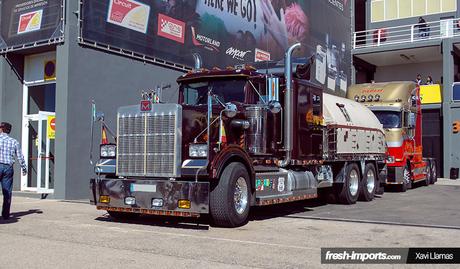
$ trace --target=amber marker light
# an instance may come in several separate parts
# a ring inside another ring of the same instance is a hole
[[[188,200],[179,200],[178,203],[178,207],[182,209],[190,209],[191,205],[191,202]]]
[[[102,203],[109,203],[110,201],[110,197],[106,195],[101,195],[99,199],[99,202]]]

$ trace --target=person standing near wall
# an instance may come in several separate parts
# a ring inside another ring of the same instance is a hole
[[[1,181],[3,197],[2,214],[3,219],[5,220],[9,219],[10,215],[10,209],[12,197],[13,177],[14,174],[13,165],[15,161],[14,158],[16,158],[21,166],[24,177],[27,173],[27,168],[21,149],[19,142],[15,139],[8,136],[11,131],[12,125],[6,122],[1,122],[0,125],[0,181]]]
[[[429,27],[424,18],[423,17],[419,17],[419,22],[417,26],[418,26],[419,30],[419,37],[423,38],[424,37],[428,37],[429,35]]]
[[[433,85],[433,83],[434,85],[433,80],[431,76],[427,76],[426,83],[426,85]]]
[[[422,78],[421,74],[417,74],[415,82],[417,85],[422,85]]]

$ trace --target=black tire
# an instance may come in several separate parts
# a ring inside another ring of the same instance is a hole
[[[249,179],[249,175],[244,165],[238,162],[234,162],[229,164],[222,173],[218,182],[211,191],[210,198],[210,214],[215,225],[223,227],[237,227],[245,224],[247,221],[249,213],[251,197],[251,187]],[[235,191],[237,187],[237,181],[241,178],[243,178],[246,185],[246,191],[243,186],[240,190],[242,190],[242,196],[245,192],[247,196],[245,207],[243,202],[240,207],[245,209],[241,212],[238,212],[236,208],[235,197]]]
[[[430,184],[431,180],[431,171],[430,162],[428,161],[426,161],[426,172],[425,181],[424,179],[421,183],[422,186],[428,186]]]
[[[375,193],[379,183],[378,178],[375,167],[372,163],[368,163],[365,167],[362,180],[359,182],[361,183],[359,195],[359,200],[364,201],[371,201],[374,199]]]
[[[406,192],[408,188],[409,189],[412,188],[412,175],[409,168],[409,165],[406,165],[404,168],[403,177],[407,174],[408,178],[407,181],[404,177],[403,179],[403,183],[399,186],[399,191],[402,192]]]
[[[343,184],[338,185],[341,186],[336,191],[337,201],[342,204],[355,204],[358,199],[359,194],[360,178],[359,168],[357,164],[353,163],[349,163],[346,167],[343,180]],[[358,181],[356,186],[353,187],[358,189],[352,190],[351,186],[356,184],[355,182],[356,178],[352,179],[352,172],[355,178],[356,176]]]
[[[431,175],[430,184],[435,184],[436,181],[437,183],[437,174],[436,163],[435,159],[432,159],[430,162]]]
[[[121,221],[126,220],[134,220],[136,219],[141,215],[138,213],[120,212],[116,211],[107,211],[107,212],[110,216],[112,219]]]

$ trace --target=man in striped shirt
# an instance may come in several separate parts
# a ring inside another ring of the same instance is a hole
[[[8,135],[11,131],[12,125],[6,122],[2,122],[0,125],[0,179],[2,187],[3,198],[2,215],[3,219],[7,220],[10,216],[10,210],[12,195],[13,176],[14,174],[13,165],[15,161],[15,157],[19,161],[24,177],[27,173],[27,167],[18,141],[12,138]]]

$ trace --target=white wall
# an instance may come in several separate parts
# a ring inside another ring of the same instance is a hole
[[[425,81],[427,76],[431,75],[435,83],[441,81],[442,71],[442,62],[440,61],[438,62],[432,62],[409,64],[397,65],[389,66],[377,67],[376,72],[374,77],[376,82],[399,81],[412,81],[416,79],[417,74],[422,74],[422,80]]]

